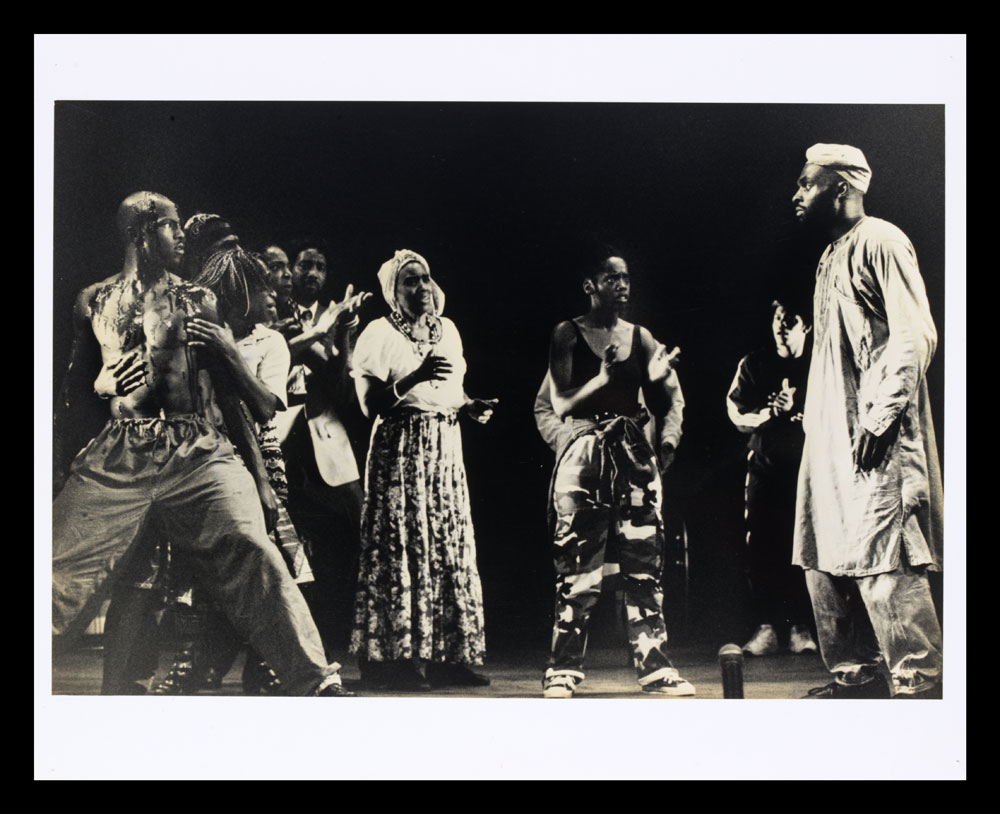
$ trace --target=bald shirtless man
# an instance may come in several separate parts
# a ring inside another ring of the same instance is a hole
[[[83,290],[74,307],[75,334],[71,366],[82,357],[81,347],[96,338],[103,366],[94,385],[97,395],[110,400],[111,420],[76,458],[53,507],[53,631],[61,642],[84,630],[119,572],[127,567],[146,523],[157,523],[178,548],[189,553],[206,587],[213,593],[235,626],[276,670],[290,695],[351,695],[342,688],[337,664],[327,664],[312,616],[275,547],[268,540],[262,503],[269,512],[275,506],[244,411],[226,371],[190,345],[185,324],[193,317],[218,323],[214,294],[175,276],[184,254],[184,235],[174,203],[157,193],[138,192],[125,199],[118,212],[118,228],[125,245],[125,261],[121,273]],[[234,456],[234,442],[248,463],[250,471]],[[224,422],[233,443],[218,427]]]

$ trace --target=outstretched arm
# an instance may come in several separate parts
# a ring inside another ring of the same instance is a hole
[[[679,347],[668,352],[666,346],[658,342],[646,328],[640,328],[640,334],[645,356],[649,361],[643,388],[647,403],[660,420],[659,453],[661,469],[665,471],[672,463],[682,435],[683,415],[685,403],[675,364],[680,356]]]
[[[342,352],[345,341],[349,340],[347,329],[357,326],[359,310],[365,301],[371,297],[371,293],[362,291],[355,294],[353,290],[353,284],[348,284],[343,301],[332,300],[313,325],[303,325],[302,332],[288,340],[292,364],[306,364],[311,370],[318,371],[330,356],[337,356]]]
[[[359,321],[358,311],[371,294],[367,292],[353,293],[353,285],[348,285],[343,300],[339,302],[332,301],[313,326],[307,326],[303,333],[289,341],[292,362],[305,364],[314,375],[313,379],[326,390],[326,398],[338,412],[343,412],[355,398],[355,389],[351,383],[351,373],[352,359]]]

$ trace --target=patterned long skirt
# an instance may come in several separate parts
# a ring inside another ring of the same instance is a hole
[[[362,519],[360,565],[350,652],[377,662],[416,658],[429,661],[481,665],[485,651],[482,591],[476,564],[475,543],[458,417],[413,410],[394,411],[374,426],[366,470],[366,494]]]

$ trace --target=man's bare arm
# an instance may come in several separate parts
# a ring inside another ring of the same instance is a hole
[[[70,416],[82,398],[86,396],[92,382],[101,366],[100,349],[90,327],[90,303],[96,287],[92,286],[80,291],[75,302],[72,316],[74,332],[69,361],[60,389],[53,420],[53,493],[58,492],[65,481],[69,459],[73,452],[69,447],[71,438],[70,425]]]
[[[608,346],[598,374],[578,388],[571,388],[573,350],[577,341],[576,332],[569,321],[558,324],[553,332],[550,344],[550,358],[549,371],[552,384],[551,396],[552,404],[557,416],[562,419],[584,406],[591,397],[610,382],[611,366],[617,358],[617,346],[612,344]]]
[[[205,347],[225,369],[239,396],[248,407],[254,420],[261,423],[269,421],[278,409],[284,409],[280,399],[264,385],[248,367],[241,355],[228,327],[216,323],[200,317],[192,317],[186,324],[190,347]]]
[[[679,348],[667,353],[666,347],[658,342],[646,328],[639,328],[645,358],[650,360],[643,386],[643,391],[648,405],[660,421],[659,450],[661,469],[666,470],[672,462],[681,438],[685,403],[679,379],[674,364],[680,355]]]
[[[213,391],[230,439],[242,458],[256,485],[263,509],[267,531],[271,531],[276,527],[278,502],[268,480],[257,440],[244,404],[240,398],[229,370],[212,354],[204,354],[204,363],[212,382]],[[204,301],[199,319],[218,325],[214,296]]]

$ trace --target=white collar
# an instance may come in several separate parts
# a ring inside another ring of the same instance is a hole
[[[318,317],[319,305],[319,301],[315,300],[309,307],[298,306],[298,313],[300,314],[306,310],[310,311],[312,324],[313,323],[314,325]]]

